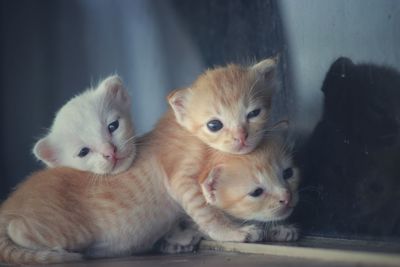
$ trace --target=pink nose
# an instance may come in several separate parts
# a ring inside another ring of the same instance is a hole
[[[291,199],[291,193],[287,190],[285,190],[283,194],[280,196],[279,201],[280,204],[286,206],[290,203]]]
[[[234,141],[239,143],[240,145],[244,145],[248,136],[248,134],[246,130],[244,128],[240,128],[238,132],[236,137],[234,137]]]
[[[114,162],[116,159],[116,147],[112,144],[105,144],[102,150],[102,154],[105,159],[109,160]]]

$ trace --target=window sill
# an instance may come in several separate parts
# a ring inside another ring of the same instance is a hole
[[[333,238],[313,237],[305,237],[297,242],[285,243],[257,243],[259,244],[206,241],[202,241],[199,248],[200,252],[214,250],[212,251],[234,252],[256,254],[279,256],[312,260],[317,260],[321,261],[360,265],[391,266],[400,266],[400,255],[399,244],[389,242],[337,239]]]

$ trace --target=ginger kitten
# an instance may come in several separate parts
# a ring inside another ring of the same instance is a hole
[[[125,256],[150,250],[158,239],[164,236],[182,215],[182,211],[178,203],[173,200],[168,191],[167,178],[158,165],[149,145],[139,151],[137,161],[128,171],[99,180],[93,184],[88,177],[90,173],[64,167],[50,168],[34,174],[18,186],[16,190],[0,207],[0,262],[19,264],[40,264],[75,261],[87,258]],[[214,166],[211,171],[198,181],[207,200],[207,205],[216,209],[222,214],[226,214],[232,222],[239,225],[246,221],[254,220],[265,222],[285,219],[290,214],[297,201],[298,171],[292,165],[289,154],[281,143],[270,138],[250,154],[237,156],[226,154],[222,157],[211,157],[207,166]],[[288,234],[297,234],[294,228],[267,228],[265,237],[265,227],[258,226],[259,232],[258,240],[288,240]]]
[[[246,222],[265,222],[263,241],[292,241],[298,238],[298,231],[295,226],[282,223],[293,211],[298,202],[298,188],[300,180],[299,169],[293,165],[290,151],[283,143],[279,137],[268,136],[256,150],[245,156],[238,156],[226,154],[222,157],[216,155],[208,160],[203,172],[199,177],[199,183],[202,189],[202,193],[208,205],[215,207],[232,217],[237,223],[242,224]],[[197,227],[189,221],[184,226],[180,225],[167,234],[158,245],[160,250],[167,253],[186,252],[193,250],[201,238],[208,238],[198,231]]]
[[[276,84],[276,59],[267,59],[249,67],[245,67],[233,64],[206,71],[188,88],[174,91],[168,96],[168,100],[174,112],[177,122],[191,134],[195,136],[214,149],[233,154],[245,154],[252,151],[262,139],[268,119],[271,106],[271,100]]]
[[[68,101],[57,113],[49,133],[35,144],[33,152],[37,159],[42,160],[48,167],[66,166],[99,174],[115,174],[126,170],[131,164],[135,156],[136,148],[134,141],[134,130],[131,115],[131,103],[129,95],[118,76],[110,76],[102,81],[96,88],[89,89]]]
[[[172,92],[168,97],[171,108],[148,136],[160,166],[167,174],[169,192],[198,226],[200,230],[212,238],[219,241],[234,241],[238,242],[259,240],[260,229],[252,225],[241,225],[235,224],[217,209],[207,204],[206,200],[202,194],[198,179],[208,159],[215,155],[223,157],[227,154],[246,154],[255,149],[268,130],[267,124],[271,105],[271,98],[276,86],[276,59],[266,59],[249,67],[245,67],[233,64],[207,71],[198,78],[191,87]]]

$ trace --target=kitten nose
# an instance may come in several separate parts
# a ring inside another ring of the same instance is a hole
[[[240,143],[240,145],[244,145],[246,140],[248,136],[248,132],[243,128],[240,128],[237,133],[238,134],[234,137],[234,141]]]
[[[290,190],[285,190],[282,194],[279,199],[279,203],[282,205],[286,206],[290,203],[291,199],[291,197],[292,197],[290,192],[288,191]]]
[[[116,157],[116,148],[113,144],[107,143],[109,144],[105,144],[102,150],[102,154],[105,159],[115,161]]]

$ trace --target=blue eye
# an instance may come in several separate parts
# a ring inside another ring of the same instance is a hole
[[[82,158],[86,156],[90,151],[90,149],[86,147],[85,147],[81,149],[78,155],[78,156]]]
[[[292,177],[294,172],[293,173],[293,168],[288,168],[284,170],[283,173],[283,179],[287,180],[288,179]]]
[[[208,129],[213,132],[216,132],[223,128],[223,123],[221,121],[217,120],[212,120],[207,123],[207,125]]]
[[[256,117],[260,114],[261,110],[262,109],[256,109],[252,111],[247,114],[247,119],[250,119]]]
[[[108,125],[108,129],[110,133],[112,133],[116,130],[118,129],[119,125],[119,121],[117,120],[113,122]]]
[[[253,197],[259,197],[262,193],[263,195],[264,189],[259,187],[260,188],[256,188],[253,192],[252,191],[249,195]]]

